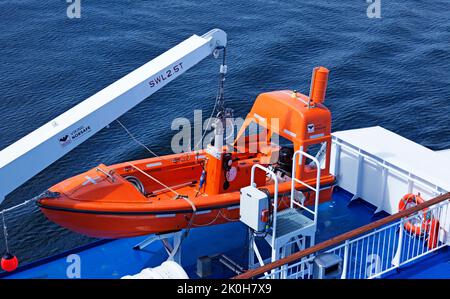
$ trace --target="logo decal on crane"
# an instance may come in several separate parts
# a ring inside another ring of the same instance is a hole
[[[59,138],[59,142],[62,147],[64,147],[72,143],[72,141],[74,141],[78,140],[78,139],[91,131],[91,127],[88,125],[86,126],[81,126],[74,130],[68,134],[66,134]]]
[[[315,129],[315,128],[314,124],[308,124],[307,127],[307,132],[310,133],[314,133]]]
[[[67,135],[65,135],[59,139],[59,141],[61,145],[62,146],[64,147],[72,142],[72,140],[69,135],[65,134]]]

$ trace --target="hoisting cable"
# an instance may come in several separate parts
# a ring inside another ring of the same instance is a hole
[[[218,89],[216,95],[216,97],[213,109],[207,123],[206,128],[210,127],[213,116],[217,108],[218,111],[217,116],[219,119],[221,116],[225,116],[224,99],[224,87],[225,77],[227,72],[226,57],[226,49],[224,46],[223,51],[222,63],[220,66],[218,85]],[[198,148],[199,144],[202,142],[205,137],[207,133],[206,129],[201,138],[194,147],[194,150]]]
[[[223,48],[223,57],[222,64],[220,67],[220,74],[219,89],[218,94],[219,92],[218,101],[218,118],[224,118],[226,117],[225,113],[224,100],[225,102],[224,94],[224,90],[225,76],[227,72],[226,57],[226,48]]]

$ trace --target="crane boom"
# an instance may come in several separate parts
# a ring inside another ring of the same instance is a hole
[[[115,82],[49,122],[4,149],[0,153],[0,204],[4,199],[4,197],[89,138],[167,84],[208,56],[216,49],[226,47],[227,39],[226,33],[219,29],[213,29],[202,36],[194,35]]]

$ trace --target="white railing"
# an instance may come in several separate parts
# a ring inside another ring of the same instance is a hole
[[[341,279],[367,279],[378,278],[400,267],[418,260],[423,257],[442,248],[447,246],[447,233],[442,227],[430,224],[435,223],[446,224],[449,211],[449,201],[446,200],[394,222],[389,223],[370,232],[353,239],[348,239],[337,246],[323,252],[332,252],[343,259]],[[277,268],[261,277],[262,279],[274,278],[282,271],[287,271],[286,278],[303,279],[308,279],[313,277],[312,269],[314,256],[321,252],[317,252],[281,268]],[[422,229],[416,229],[416,235],[407,230],[404,225],[418,223]]]
[[[299,150],[294,153],[293,158],[292,176],[291,185],[291,198],[290,207],[293,208],[294,204],[312,214],[315,225],[317,223],[318,209],[320,194],[320,181],[321,169],[320,164],[317,158],[305,152]],[[316,174],[316,186],[314,187],[296,178],[296,173],[297,165],[302,165],[302,155],[312,160],[316,166],[317,173]],[[307,208],[304,204],[299,202],[294,199],[294,196],[296,191],[295,187],[295,183],[298,183],[302,185],[315,192],[314,210]],[[299,155],[299,163],[297,163],[297,158]]]
[[[277,177],[274,172],[267,168],[259,164],[256,164],[252,166],[251,171],[251,185],[256,187],[255,181],[254,180],[255,172],[256,168],[257,168],[265,172],[265,173],[270,175],[274,181],[273,210],[273,219],[272,226],[273,232],[271,242],[271,247],[274,248],[275,246],[276,239],[275,235],[277,225],[278,201],[278,181]],[[259,257],[261,264],[262,258]],[[257,248],[255,243],[255,248]]]
[[[442,248],[446,246],[447,234],[445,230],[438,225],[431,225],[432,221],[437,221],[440,223],[447,223],[447,218],[449,210],[449,202],[445,201],[429,208],[425,211],[421,211],[359,237],[352,240],[347,241],[343,244],[327,251],[334,253],[343,258],[343,272],[341,278],[362,279],[368,279],[377,278],[393,270],[417,260],[424,256]],[[421,224],[420,234],[415,234],[405,229],[406,224],[417,223]]]

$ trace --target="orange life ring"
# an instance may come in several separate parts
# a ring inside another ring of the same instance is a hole
[[[418,216],[416,219],[412,219],[404,223],[405,230],[414,235],[418,236],[422,236],[426,231],[428,219],[422,215],[422,217]],[[399,203],[399,211],[403,211],[411,207],[415,206],[424,202],[424,201],[419,194],[417,195],[410,193],[402,197]],[[425,222],[421,219],[419,218],[425,218]],[[426,213],[426,208],[422,212]]]
[[[427,248],[432,249],[436,247],[438,242],[439,225],[439,221],[431,217],[431,213],[429,213],[427,207],[421,211],[417,217],[415,217],[404,223],[404,229],[409,233],[418,237],[425,237],[425,235],[428,235],[427,244]],[[409,193],[402,197],[399,203],[399,211],[403,211],[409,208],[425,202],[420,194],[414,195],[416,194]]]
[[[435,219],[431,219],[428,230],[427,230],[429,235],[428,236],[427,245],[428,249],[432,249],[437,247],[439,239],[439,230],[440,226],[439,221]]]

